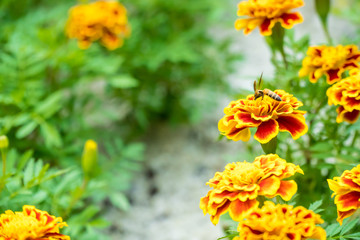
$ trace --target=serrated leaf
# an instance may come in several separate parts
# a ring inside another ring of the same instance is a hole
[[[321,206],[323,201],[321,200],[319,200],[315,202],[310,204],[309,209],[310,210],[314,211],[315,213],[315,209],[316,210]]]
[[[21,171],[28,161],[32,156],[34,151],[33,150],[29,150],[25,152],[21,157],[18,163],[17,164],[17,171]]]
[[[326,231],[327,236],[331,236],[330,237],[335,235],[341,231],[341,225],[340,227],[339,223],[335,223],[330,225],[325,229]]]
[[[121,76],[116,76],[111,78],[109,81],[109,83],[112,87],[117,88],[124,89],[137,87],[139,85],[139,81],[133,77],[129,75],[119,75]]]
[[[343,235],[350,231],[351,229],[355,227],[355,226],[358,222],[358,219],[353,219],[355,220],[345,222],[345,220],[342,226],[344,227],[341,230],[340,235]]]

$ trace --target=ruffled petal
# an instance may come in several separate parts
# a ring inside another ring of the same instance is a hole
[[[294,13],[285,13],[281,16],[279,21],[281,22],[282,27],[288,29],[292,28],[294,24],[300,23],[303,22],[303,19],[300,13],[296,12]]]
[[[348,211],[352,209],[356,209],[360,207],[360,192],[351,192],[341,195],[337,195],[335,198],[335,204],[337,205],[337,209],[340,211]]]

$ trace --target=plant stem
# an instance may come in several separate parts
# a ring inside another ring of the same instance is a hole
[[[1,149],[2,162],[3,164],[2,163],[2,168],[3,176],[7,175],[6,174],[6,155],[5,151],[6,151],[5,149]]]

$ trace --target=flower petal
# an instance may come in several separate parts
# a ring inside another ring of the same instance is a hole
[[[347,211],[352,209],[356,209],[360,207],[360,192],[355,192],[354,191],[344,194],[335,196],[335,204],[337,205],[337,209],[340,211]]]
[[[292,198],[292,197],[297,191],[297,185],[295,181],[291,180],[289,181],[281,181],[280,188],[279,188],[277,193],[275,194],[281,196],[283,200],[288,201]]]
[[[287,131],[291,134],[293,139],[295,140],[306,133],[308,129],[307,125],[306,125],[304,116],[299,114],[292,114],[294,115],[284,116],[279,116],[278,120],[277,121],[279,125],[279,130],[282,131]]]
[[[229,213],[232,219],[236,221],[241,221],[243,218],[244,214],[248,213],[250,210],[255,209],[258,207],[259,203],[255,198],[254,200],[250,200],[243,202],[239,200],[236,200],[231,203],[229,209]]]
[[[296,12],[294,13],[285,13],[280,17],[280,21],[282,26],[283,27],[287,29],[288,29],[292,28],[294,24],[300,23],[303,22],[303,19],[300,13]]]
[[[262,180],[259,184],[260,188],[259,195],[263,195],[267,196],[268,195],[272,196],[276,194],[280,186],[281,182],[279,178],[275,176],[273,176]]]
[[[264,122],[259,125],[257,130],[254,136],[254,138],[263,144],[269,142],[272,138],[276,137],[279,131],[279,126],[277,122],[273,119],[269,119],[268,121]]]

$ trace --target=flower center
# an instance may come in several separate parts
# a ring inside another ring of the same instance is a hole
[[[246,162],[244,163],[238,164],[230,173],[230,178],[234,184],[243,185],[247,185],[257,183],[260,178],[264,175],[263,171],[253,164],[251,163]]]
[[[34,237],[40,238],[37,233],[41,231],[42,227],[40,226],[39,225],[39,221],[33,217],[27,216],[13,215],[8,218],[4,219],[5,218],[1,219],[0,226],[0,236],[11,239],[31,239]]]

